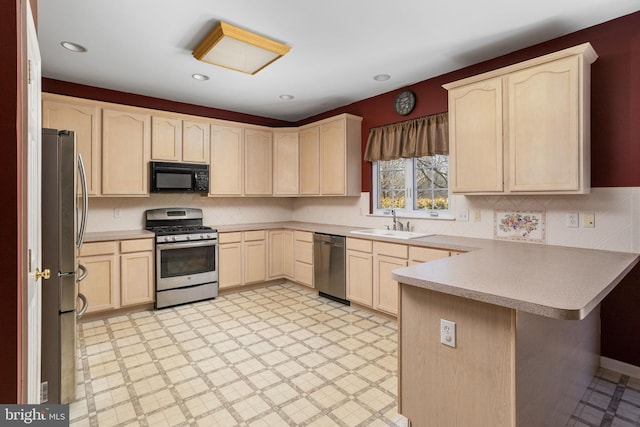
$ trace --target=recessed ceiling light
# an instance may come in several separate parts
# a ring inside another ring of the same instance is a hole
[[[73,52],[82,53],[87,52],[87,49],[83,46],[72,42],[64,41],[60,43],[62,47],[63,47],[68,50]]]
[[[203,81],[209,80],[209,78],[207,75],[195,73],[195,74],[192,75],[192,78],[196,80]]]
[[[386,81],[390,79],[391,77],[390,75],[386,74],[379,74],[377,75],[376,75],[372,78],[376,81]]]
[[[279,96],[279,98],[283,100],[290,100],[294,99],[294,96],[289,94],[284,94]]]

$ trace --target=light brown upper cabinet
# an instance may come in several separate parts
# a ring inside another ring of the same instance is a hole
[[[507,67],[444,85],[449,92],[450,186],[452,193],[467,194],[585,194],[590,192],[590,65],[598,58],[590,43],[580,45]]]
[[[151,159],[159,161],[205,163],[209,162],[210,128],[210,123],[204,121],[190,120],[184,119],[180,116],[172,115],[158,115],[154,114],[152,117],[151,149]]]
[[[118,108],[103,108],[102,113],[102,194],[109,196],[143,196],[149,194],[148,181],[148,163],[150,159],[151,133],[151,115],[138,109],[122,107]]]
[[[299,193],[299,134],[297,128],[291,129],[275,129],[273,133],[273,196],[297,196]]]
[[[179,118],[168,116],[163,116],[154,114],[151,119],[151,159],[158,161],[172,161],[176,162],[181,161],[182,139],[182,122]]]
[[[271,130],[267,130],[250,128],[246,128],[244,140],[244,195],[249,196],[271,196],[273,192],[272,179],[273,181],[273,134]]]
[[[301,128],[299,132],[299,192],[301,196],[310,195],[320,195],[320,155],[319,124],[307,127]]]
[[[210,131],[210,123],[204,121],[190,120],[183,120],[182,125],[182,161],[186,162],[205,163],[209,163]]]
[[[210,189],[210,195],[215,196],[240,196],[243,192],[243,161],[244,139],[244,128],[237,126],[212,125],[211,130]]]
[[[49,128],[74,131],[76,139],[76,151],[82,155],[85,168],[89,196],[95,196],[100,194],[101,134],[101,111],[96,102],[52,94],[42,93],[42,127]]]
[[[210,192],[210,196],[272,196],[272,173],[273,139],[271,130],[265,130],[259,127],[214,125],[211,128]]]
[[[300,195],[341,196],[355,196],[360,195],[361,189],[361,124],[362,118],[348,114],[341,115],[316,122],[300,128]]]
[[[263,197],[334,196],[359,196],[361,191],[361,117],[343,114],[295,128],[274,128],[83,99],[44,93],[43,98],[43,126],[76,131],[78,150],[83,155],[88,177],[90,196],[148,196],[148,160],[174,162],[208,163],[210,167],[210,196],[240,197],[245,196]]]

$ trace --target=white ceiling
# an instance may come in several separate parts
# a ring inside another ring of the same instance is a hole
[[[534,2],[507,0],[315,0],[38,0],[38,29],[44,77],[288,121],[294,121],[418,82],[640,10],[640,0],[538,0]],[[194,60],[191,51],[219,19],[285,43],[292,48],[288,54],[252,77]],[[60,46],[61,41],[71,41],[87,47],[87,53],[71,53]],[[392,79],[384,82],[373,81],[373,75],[390,74]],[[191,79],[194,73],[207,74],[211,79],[203,82]],[[280,94],[294,94],[295,99],[287,101],[279,99]]]

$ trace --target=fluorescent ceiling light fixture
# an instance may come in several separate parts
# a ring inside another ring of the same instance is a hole
[[[224,22],[220,21],[215,27],[201,42],[193,51],[193,56],[198,60],[249,74],[255,74],[288,52],[291,48],[283,44],[234,26]]]
[[[73,52],[82,53],[86,52],[88,50],[83,46],[72,42],[64,41],[60,43],[62,47],[63,47],[68,50]]]

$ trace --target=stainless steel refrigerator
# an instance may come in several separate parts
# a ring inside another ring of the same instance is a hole
[[[86,311],[87,303],[83,295],[78,293],[78,284],[87,274],[86,268],[78,264],[77,253],[83,242],[88,207],[85,174],[81,156],[76,153],[75,135],[71,131],[43,129],[42,142],[42,265],[51,271],[50,278],[42,281],[42,336],[41,369],[42,380],[41,401],[55,404],[75,401],[76,373],[76,319]]]

